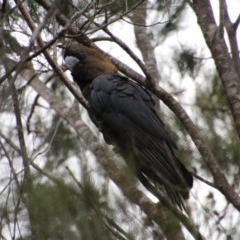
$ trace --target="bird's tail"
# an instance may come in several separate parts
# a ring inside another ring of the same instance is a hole
[[[153,149],[149,150],[143,148],[138,156],[138,162],[141,161],[141,163],[145,165],[138,171],[139,179],[146,188],[155,195],[159,197],[158,191],[165,193],[174,205],[177,205],[180,209],[184,209],[184,199],[187,199],[189,196],[189,191],[193,184],[193,178],[191,174],[177,158],[171,150],[170,154],[163,155]]]

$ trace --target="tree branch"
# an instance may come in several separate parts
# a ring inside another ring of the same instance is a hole
[[[154,53],[154,49],[151,44],[151,41],[148,34],[146,25],[147,11],[147,5],[146,0],[143,5],[140,6],[137,10],[133,12],[133,15],[131,19],[134,25],[134,29],[136,40],[137,47],[139,48],[142,54],[144,62],[146,66],[146,68],[151,76],[151,78],[154,82],[150,84],[154,85],[159,83],[158,82],[160,79],[160,75],[158,70],[156,58]]]
[[[151,41],[147,32],[147,25],[146,21],[147,15],[147,1],[145,1],[142,5],[137,8],[133,13],[131,20],[134,26],[134,32],[135,34],[137,47],[140,49],[146,68],[148,72],[148,75],[145,74],[146,77],[149,84],[153,87],[159,83],[160,79],[160,75],[158,70],[156,58],[154,52],[154,50],[151,44]],[[160,105],[159,100],[154,95],[153,97],[156,105],[156,109],[158,110],[160,109]]]
[[[62,70],[55,62],[45,47],[45,45],[40,35],[39,35],[36,37],[39,45],[43,50],[42,51],[43,54],[52,68],[58,75],[59,77],[64,83],[67,87],[73,94],[76,98],[84,107],[88,109],[89,107],[89,105],[82,95],[78,93],[77,92],[76,88],[73,87],[73,86],[68,80]],[[22,15],[25,19],[32,32],[34,32],[36,29],[35,25],[30,15],[23,5],[21,4],[19,7],[20,12],[21,10]],[[66,26],[64,27],[68,28],[70,26],[70,22],[69,21],[65,24]],[[54,38],[53,39],[55,40],[57,36],[58,38],[61,36],[60,33]],[[19,4],[19,0],[15,0],[17,4],[18,2]],[[65,28],[64,30],[60,32],[62,32],[66,30]]]
[[[218,26],[215,21],[211,5],[209,0],[193,0],[193,9],[197,17],[199,25],[201,29],[207,44],[212,54],[216,67],[224,88],[226,95],[232,114],[238,135],[240,140],[240,81],[239,76],[236,69],[235,64],[229,53],[227,45],[223,37],[219,32]]]
[[[231,21],[229,15],[227,7],[226,0],[222,0],[220,6],[222,7],[223,15],[223,23],[226,29],[230,45],[231,52],[233,61],[235,65],[235,68],[238,74],[238,75],[240,79],[240,63],[239,54],[239,50],[236,32],[237,28],[235,26]]]
[[[180,104],[168,93],[164,89],[157,87],[156,89],[152,89],[153,93],[161,99],[176,115],[180,119],[196,146],[203,158],[204,162],[208,167],[213,176],[217,189],[231,202],[238,211],[240,211],[240,198],[238,194],[234,190],[227,180],[219,164],[213,155],[205,140],[202,135],[200,130],[192,121]]]

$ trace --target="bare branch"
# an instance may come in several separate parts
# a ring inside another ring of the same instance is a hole
[[[13,81],[10,80],[9,82],[12,89],[12,97],[15,114],[17,125],[17,129],[19,142],[21,153],[22,159],[23,157],[24,172],[25,174],[24,179],[24,183],[28,190],[30,190],[31,184],[31,177],[29,165],[28,158],[27,150],[24,137],[23,127],[21,117],[21,113],[18,98],[16,89]]]
[[[221,0],[222,4],[219,5],[221,6],[223,13],[223,23],[226,29],[230,45],[231,52],[233,61],[235,65],[235,67],[240,79],[240,65],[239,52],[239,48],[237,38],[237,34],[235,25],[231,22],[228,11],[226,0]]]
[[[107,33],[112,39],[112,40],[120,46],[125,52],[129,54],[129,55],[139,66],[145,75],[147,79],[152,79],[152,75],[151,77],[145,65],[136,55],[124,42],[109,31],[108,29],[104,28],[103,27],[103,31]]]
[[[28,161],[28,157],[27,150],[25,142],[24,133],[21,117],[21,111],[20,109],[18,97],[16,89],[14,82],[15,82],[15,78],[13,78],[10,74],[9,79],[9,81],[8,81],[13,103],[15,118],[16,118],[17,130],[19,144],[24,167],[24,176],[23,187],[27,192],[30,191],[31,187],[31,181],[30,170]],[[4,45],[1,45],[1,52],[3,55],[3,65],[5,69],[6,73],[7,71],[8,73],[9,67],[6,60],[7,59]]]
[[[2,137],[7,144],[15,151],[20,155],[21,155],[21,152],[18,146],[14,143],[0,131],[0,137]]]
[[[45,44],[38,50],[33,53],[32,55],[24,57],[19,62],[12,66],[12,68],[7,70],[6,74],[2,77],[0,79],[0,84],[1,84],[15,71],[19,72],[20,71],[21,71],[23,65],[30,61],[34,58],[41,54],[47,49],[51,46],[62,36],[63,32],[63,30],[61,30],[55,37]]]
[[[226,94],[233,117],[237,132],[240,139],[240,106],[239,102],[240,96],[240,78],[236,70],[235,64],[229,53],[227,45],[223,36],[219,34],[219,30],[217,25],[215,21],[211,5],[208,0],[193,0],[193,8],[198,19],[198,22],[200,26],[204,36],[207,44],[212,54],[218,72],[223,86],[225,90]]]
[[[73,94],[82,104],[84,106],[87,108],[89,107],[89,106],[86,100],[79,94],[78,94],[76,90],[73,86],[68,80],[64,74],[62,70],[55,62],[49,53],[46,49],[43,41],[41,37],[39,36],[37,36],[37,41],[41,48],[44,48],[43,51],[42,51],[45,57],[53,69],[58,75],[59,77],[65,84],[68,88]],[[27,23],[32,31],[35,31],[35,25],[30,15],[23,5],[21,3],[20,7],[20,10]],[[56,40],[61,36],[60,33],[53,39]],[[71,25],[67,23],[66,28],[67,28]],[[65,29],[61,31],[61,34],[64,30],[65,32]],[[18,0],[14,0],[17,1],[18,3]]]
[[[160,79],[160,75],[157,67],[157,63],[153,48],[148,34],[147,31],[146,25],[147,9],[147,2],[145,1],[133,14],[132,19],[131,19],[134,25],[134,29],[136,40],[137,45],[141,52],[143,57],[144,62],[149,73],[147,76],[145,73],[145,75],[147,79],[153,87],[158,83]],[[156,109],[160,110],[160,106],[159,101],[154,95],[154,100],[156,104]]]
[[[156,56],[155,58],[154,50],[151,44],[151,41],[148,34],[146,24],[147,10],[147,6],[145,1],[144,4],[139,7],[133,14],[132,19],[132,21],[134,25],[134,30],[136,38],[136,43],[142,54],[144,62],[146,66],[146,68],[149,72],[153,81],[154,81],[153,86],[160,80],[160,77],[157,65]],[[138,25],[140,24],[141,26]],[[147,75],[146,76],[148,79]]]
[[[233,24],[234,31],[236,32],[238,28],[240,21],[240,14],[239,14],[236,20]]]
[[[202,182],[212,187],[213,188],[217,189],[215,185],[213,185],[215,184],[211,182],[198,175],[193,171],[191,171],[191,174],[196,178]]]

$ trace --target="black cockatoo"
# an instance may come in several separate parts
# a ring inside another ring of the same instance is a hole
[[[95,48],[85,46],[76,42],[69,42],[63,46],[65,64],[71,72],[74,80],[80,88],[84,96],[89,102],[91,106],[89,112],[90,117],[98,128],[102,133],[106,142],[115,146],[121,155],[144,186],[156,196],[160,186],[161,191],[166,193],[170,200],[181,209],[184,207],[183,200],[188,198],[189,194],[189,190],[193,184],[193,177],[174,154],[176,147],[174,142],[166,131],[162,122],[155,111],[153,99],[148,91],[137,83],[119,74],[116,68],[110,60],[103,54]]]

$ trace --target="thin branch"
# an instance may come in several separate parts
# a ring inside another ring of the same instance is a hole
[[[115,43],[116,43],[135,61],[141,69],[145,75],[147,79],[152,80],[153,80],[152,76],[149,73],[145,65],[136,55],[131,49],[131,48],[126,45],[121,39],[117,37],[108,30],[109,29],[103,28],[103,31],[109,35]],[[155,85],[155,82],[154,83]]]
[[[34,30],[32,33],[31,37],[30,38],[30,43],[29,48],[34,45],[34,43],[38,36],[40,36],[40,34],[42,30],[45,26],[46,24],[49,20],[50,19],[56,15],[57,11],[57,1],[59,0],[54,0],[54,2],[52,2],[52,6],[51,7],[48,11],[47,13],[43,18],[42,22],[38,24],[38,25]],[[19,0],[18,3],[20,4]]]
[[[22,122],[21,117],[21,112],[19,104],[18,96],[17,95],[17,91],[14,84],[14,79],[10,78],[9,79],[9,85],[11,88],[12,98],[14,109],[17,126],[18,137],[20,148],[21,154],[22,160],[23,158],[24,172],[24,186],[25,186],[27,191],[29,191],[31,187],[31,176],[28,159],[27,149],[26,147],[24,135]]]
[[[153,46],[151,44],[151,40],[147,31],[147,29],[148,28],[137,25],[138,24],[146,25],[147,13],[147,3],[145,0],[144,4],[135,11],[131,19],[134,25],[134,32],[135,34],[137,47],[140,49],[146,68],[149,74],[148,75],[144,74],[149,82],[149,85],[154,88],[154,86],[159,84],[160,79],[160,75],[158,70],[156,57],[155,55]],[[156,104],[156,109],[159,110],[160,108],[159,99],[157,99],[154,95],[154,100]]]
[[[30,124],[31,126],[30,122],[36,107],[37,106],[40,95],[38,94],[35,98],[31,106],[30,112],[27,118],[27,121],[26,126],[28,134],[29,134],[33,131],[30,129]]]
[[[24,137],[23,127],[21,117],[21,112],[16,88],[14,83],[16,78],[17,77],[13,78],[10,74],[9,79],[8,84],[9,82],[9,87],[12,97],[12,99],[14,110],[16,121],[18,138],[20,149],[20,154],[23,160],[24,170],[24,180],[23,185],[27,191],[30,190],[31,186],[31,182],[30,171],[29,167],[28,160],[27,150]],[[5,49],[3,42],[1,42],[1,53],[3,56],[3,65],[5,69],[6,73],[7,72],[9,71],[7,61],[4,61],[7,59]],[[14,146],[10,140],[6,140],[13,146]],[[3,31],[3,24],[1,27],[1,31]],[[3,39],[0,40],[3,41]]]
[[[13,166],[13,163],[9,156],[8,152],[5,147],[0,140],[1,149],[2,148],[8,161],[13,177],[13,178],[15,181],[17,188],[19,192],[20,193],[22,189],[22,185],[19,183],[18,179],[17,174]],[[12,239],[15,239],[16,228],[18,216],[18,214],[20,207],[20,198],[19,196],[17,202],[16,206],[14,206],[14,226],[13,235]],[[6,203],[8,202],[7,200]],[[20,196],[20,194],[18,195]]]
[[[8,161],[11,171],[13,175],[13,177],[16,183],[16,185],[19,191],[20,191],[21,187],[21,185],[18,180],[16,171],[15,170],[13,166],[13,163],[9,155],[9,153],[1,141],[0,140],[0,145],[3,150],[4,153]]]
[[[107,228],[110,232],[120,239],[125,240],[132,239],[126,232],[106,215],[107,214],[102,213],[101,209],[97,208],[94,203],[90,197],[86,195],[84,195],[85,202],[88,204],[91,203],[91,206],[99,216],[100,214],[101,219],[103,223]],[[68,173],[72,178],[73,180],[81,190],[83,190],[83,186],[82,185],[76,178],[72,172],[69,168],[70,167],[66,167],[66,169]],[[110,228],[108,225],[109,223],[111,226]],[[115,232],[113,229],[114,227],[116,230]],[[82,197],[81,199],[83,199]]]
[[[56,74],[57,72],[58,76],[64,83],[67,87],[73,94],[82,105],[88,109],[89,107],[89,105],[82,95],[78,94],[76,90],[66,77],[63,71],[53,59],[49,53],[45,48],[42,52],[45,57],[55,72]],[[30,15],[23,5],[20,5],[20,10],[28,25],[33,32],[35,29],[35,25]],[[53,38],[57,40],[61,35],[71,24],[71,22],[67,22],[64,29],[58,34]],[[45,46],[43,41],[41,37],[39,36],[38,35],[37,40],[39,45],[42,49]],[[17,2],[20,0],[14,0]]]
[[[7,1],[8,0],[3,0],[1,8],[1,14],[4,14],[6,9]]]
[[[26,125],[27,130],[28,134],[32,132],[34,131],[32,129],[31,131],[30,124],[31,126],[30,122],[33,115],[36,107],[37,107],[39,98],[40,96],[38,93],[34,100],[31,106],[30,112],[27,118]],[[52,79],[55,75],[54,73],[52,74],[46,79],[45,84],[46,84],[52,80]],[[29,84],[29,82],[35,78],[38,75],[35,75],[31,77],[30,81],[29,80],[27,84]]]
[[[239,14],[236,20],[233,24],[234,31],[236,32],[238,28],[240,21],[240,14]]]
[[[107,229],[116,237],[121,240],[133,240],[134,238],[127,233],[114,221],[106,215],[104,215],[105,221],[104,223]]]
[[[56,36],[45,44],[39,49],[29,56],[27,56],[22,59],[17,63],[10,69],[8,69],[8,70],[4,76],[0,78],[0,84],[1,84],[15,71],[19,71],[23,65],[30,61],[34,58],[41,54],[42,54],[43,50],[44,51],[54,44],[63,34],[64,30],[61,30],[60,32],[56,34]]]
[[[2,137],[7,144],[10,145],[11,149],[12,147],[14,151],[15,151],[20,155],[21,155],[21,151],[18,146],[14,143],[0,131],[0,137]]]
[[[143,85],[146,81],[146,78],[141,74],[140,74],[131,68],[126,64],[122,62],[116,58],[111,55],[107,53],[105,53],[108,57],[114,64],[118,69],[121,72],[125,75],[139,83]]]
[[[236,28],[232,22],[231,23],[230,17],[228,11],[226,0],[221,0],[220,3],[222,2],[223,3],[219,5],[222,7],[223,17],[223,23],[226,29],[230,45],[231,52],[232,54],[232,58],[235,65],[236,70],[240,79],[240,63],[239,52],[239,48],[238,44]]]
[[[212,187],[213,188],[217,189],[218,190],[214,183],[211,182],[205,179],[198,175],[193,171],[190,171],[193,176],[202,182]]]
[[[145,27],[134,25],[134,32],[135,34],[137,46],[140,50],[142,54],[145,65],[145,67],[149,72],[154,83],[151,83],[153,87],[160,80],[160,75],[157,67],[157,63],[156,58],[154,52],[154,48],[152,47],[148,32],[147,33],[147,28]],[[133,24],[137,23],[140,24],[146,24],[147,12],[147,6],[145,1],[144,5],[137,9],[133,14],[132,18]],[[149,77],[145,74],[147,79]]]
[[[95,37],[91,38],[92,43],[93,42],[104,41],[108,41],[113,42],[113,39],[112,38],[103,36],[98,36],[100,37]]]
[[[106,28],[110,25],[117,21],[122,20],[124,16],[127,16],[128,14],[133,12],[145,2],[145,0],[141,0],[143,1],[138,1],[125,11],[119,15],[120,14],[114,14],[112,15],[116,18],[109,20],[109,19],[107,15],[107,11],[106,10],[107,6],[111,4],[111,2],[109,2],[103,5],[90,16],[87,14],[83,13],[83,16],[86,17],[88,25],[85,24],[85,28],[88,26],[90,26],[91,23],[94,23],[98,28],[87,33],[90,34],[91,34],[102,29]],[[104,11],[105,9],[105,19],[103,23],[102,24],[98,24],[95,22],[94,21],[95,17],[101,13],[103,9]],[[49,9],[49,5],[43,0],[36,0],[42,3],[39,3],[44,6],[45,9]],[[78,11],[80,11],[80,9],[73,4],[69,3]],[[74,38],[80,34],[78,32],[78,35],[73,35],[72,38]]]

